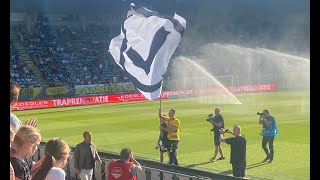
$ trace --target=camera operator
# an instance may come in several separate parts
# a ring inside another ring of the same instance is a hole
[[[268,110],[263,110],[262,114],[258,112],[257,115],[259,115],[259,124],[261,124],[263,125],[263,129],[261,133],[259,133],[263,136],[262,143],[262,147],[266,154],[266,158],[262,161],[264,162],[268,161],[268,159],[270,164],[273,160],[274,154],[273,144],[274,140],[274,136],[277,136],[278,134],[278,130],[276,124],[275,118],[274,117],[270,115]],[[269,144],[269,149],[268,151],[267,144]]]
[[[218,152],[218,150],[221,156],[218,160],[222,160],[225,159],[222,148],[220,144],[219,138],[220,134],[220,131],[223,127],[224,129],[224,119],[222,115],[221,116],[221,112],[220,108],[216,107],[215,110],[215,115],[213,118],[212,114],[209,115],[207,121],[211,123],[213,125],[213,129],[210,130],[213,131],[214,131],[214,138],[215,150],[214,157],[210,159],[212,160],[210,161],[215,161],[216,155],[217,157]]]
[[[246,163],[246,141],[245,137],[241,135],[241,130],[240,126],[234,125],[232,131],[223,129],[221,129],[220,134],[220,139],[219,137],[220,142],[224,142],[225,143],[230,144],[231,147],[230,162],[232,165],[233,176],[238,177],[244,178],[245,177]],[[232,134],[234,137],[224,139],[224,133],[227,133],[225,132]]]

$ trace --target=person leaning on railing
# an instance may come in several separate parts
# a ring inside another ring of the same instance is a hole
[[[136,180],[137,178],[137,173],[139,169],[141,172],[142,168],[141,165],[136,161],[130,149],[129,148],[125,148],[121,150],[120,155],[120,159],[116,160],[111,160],[108,166],[108,172],[109,172],[108,176],[108,180]]]

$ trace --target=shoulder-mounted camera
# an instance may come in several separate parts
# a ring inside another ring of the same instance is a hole
[[[214,119],[214,118],[213,114],[209,114],[206,120],[209,121],[213,121]]]
[[[257,112],[257,115],[263,115],[265,114],[261,112]]]

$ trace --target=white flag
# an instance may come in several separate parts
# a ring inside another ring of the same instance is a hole
[[[127,74],[130,80],[139,91],[148,99],[157,99],[160,95],[162,88],[162,83],[161,83],[163,76],[166,72],[169,61],[181,39],[186,27],[186,20],[180,16],[176,14],[172,17],[168,17],[142,7],[137,7],[131,4],[131,10],[128,11],[127,18],[122,25],[120,35],[112,39],[109,46],[109,50],[115,61]]]

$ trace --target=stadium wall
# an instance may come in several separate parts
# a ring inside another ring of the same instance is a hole
[[[143,101],[147,100],[140,92],[138,93],[116,94],[109,94],[90,96],[64,98],[46,99],[40,100],[18,101],[14,109],[15,110],[24,110],[33,109],[50,108],[63,107],[78,106],[91,105],[112,103],[127,102],[139,101]],[[197,95],[208,95],[221,94],[227,92],[222,88],[206,88],[204,89],[197,89],[179,90],[175,90],[163,91],[161,97],[162,99],[166,99],[178,97],[191,97]],[[276,90],[276,84],[256,84],[258,85],[235,86],[226,88],[233,94],[238,93],[268,92]]]

